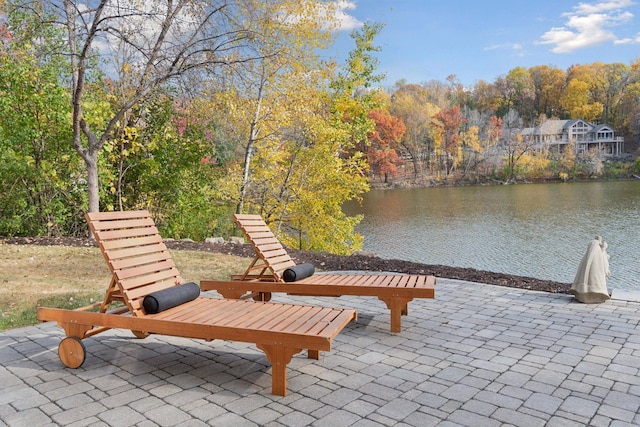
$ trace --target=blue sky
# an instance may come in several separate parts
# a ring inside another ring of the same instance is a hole
[[[554,65],[566,71],[572,64],[589,64],[596,62],[629,64],[640,56],[640,0],[622,0],[577,1],[569,0],[446,0],[442,1],[422,0],[339,0],[341,12],[342,28],[330,53],[343,60],[354,45],[348,33],[364,22],[380,22],[386,25],[376,42],[383,49],[379,54],[379,71],[386,74],[385,86],[390,86],[403,77],[409,83],[419,83],[431,80],[446,81],[447,76],[455,74],[460,82],[469,86],[481,79],[491,83],[517,66]]]

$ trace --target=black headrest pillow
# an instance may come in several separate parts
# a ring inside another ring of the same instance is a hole
[[[314,274],[315,270],[314,265],[309,263],[299,264],[285,270],[282,275],[285,282],[293,282],[309,277]]]
[[[174,286],[146,295],[143,300],[143,305],[144,309],[147,314],[155,314],[193,300],[199,297],[200,293],[200,287],[195,283],[189,282],[183,284]]]

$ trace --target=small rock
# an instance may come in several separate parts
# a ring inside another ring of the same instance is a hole
[[[244,244],[244,237],[232,236],[230,238],[229,236],[228,242],[232,244],[240,244],[240,245]]]
[[[224,243],[224,238],[220,237],[210,237],[205,239],[205,243],[210,244],[220,244]]]
[[[379,255],[373,252],[363,251],[358,251],[354,252],[354,255],[364,256],[367,257],[378,258],[379,256]]]

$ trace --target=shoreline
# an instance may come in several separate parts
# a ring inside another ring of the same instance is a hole
[[[437,277],[461,280],[482,284],[487,284],[552,293],[569,293],[572,284],[528,277],[480,270],[470,268],[423,264],[414,262],[394,259],[386,259],[375,256],[355,255],[348,256],[297,250],[286,248],[296,263],[312,263],[319,270],[332,271],[364,271],[379,272],[383,271],[421,275],[432,275]],[[245,258],[254,258],[254,251],[250,244],[240,244],[230,243],[212,244],[187,240],[165,240],[167,247],[173,250],[185,250],[218,253],[237,256]],[[2,237],[0,242],[7,244],[24,245],[97,247],[93,239],[87,238],[65,237]]]

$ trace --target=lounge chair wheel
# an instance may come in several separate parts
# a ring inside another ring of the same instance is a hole
[[[58,349],[58,353],[61,361],[66,367],[74,369],[79,367],[84,363],[86,355],[85,347],[80,338],[71,336],[63,339],[60,343]]]
[[[132,330],[133,335],[137,338],[142,339],[143,339],[149,336],[150,335],[148,332]]]
[[[262,301],[267,302],[271,300],[272,294],[271,292],[260,292],[252,298],[256,301]]]

